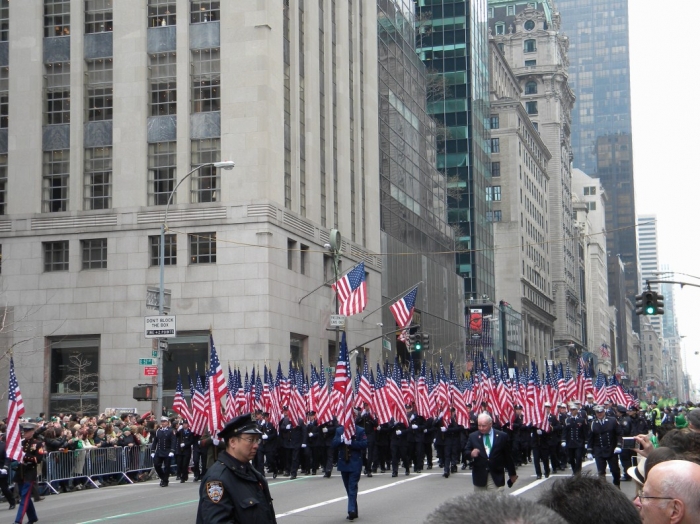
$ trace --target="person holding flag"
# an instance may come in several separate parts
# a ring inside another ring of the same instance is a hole
[[[43,460],[43,449],[41,441],[34,438],[34,434],[36,426],[30,423],[26,423],[21,425],[22,434],[20,463],[15,475],[14,479],[19,487],[19,506],[15,520],[15,524],[21,524],[26,513],[29,524],[38,522],[38,519],[32,498],[32,491],[38,475],[37,470],[39,465]]]
[[[338,449],[338,457],[337,468],[341,475],[348,498],[348,514],[347,519],[351,521],[358,518],[358,511],[357,498],[359,482],[362,470],[362,453],[367,447],[367,438],[364,429],[360,426],[355,426],[354,434],[349,439],[345,435],[345,428],[341,425],[336,428],[336,431],[331,446]]]

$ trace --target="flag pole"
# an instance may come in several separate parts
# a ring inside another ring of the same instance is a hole
[[[397,295],[370,312],[362,318],[362,322],[364,322],[366,318],[370,316],[370,315],[384,307],[386,305],[405,295],[412,290],[417,287],[424,282],[422,280]]]

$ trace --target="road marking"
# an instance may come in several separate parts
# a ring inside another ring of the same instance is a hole
[[[299,508],[276,515],[276,518],[280,518],[313,509],[338,502],[347,500],[347,496],[343,496],[307,506]],[[382,486],[359,492],[357,496],[368,494],[397,486],[409,482],[420,479],[424,475],[417,475],[406,479]]]
[[[119,514],[83,522],[76,524],[92,524],[117,519],[130,517],[139,515],[155,511],[158,511],[175,507],[187,505],[199,501],[199,499],[192,500],[178,503],[170,504],[163,506],[154,508],[150,508],[145,510],[135,512]]]
[[[546,478],[541,478],[543,479],[538,479],[525,486],[510,493],[508,493],[512,496],[516,496],[521,494],[545,482],[550,479]],[[582,468],[590,465],[596,463],[593,461],[587,461],[582,463]],[[567,477],[570,475],[561,475],[553,474],[549,478],[556,477]]]

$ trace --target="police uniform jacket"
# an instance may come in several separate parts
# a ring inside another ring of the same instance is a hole
[[[620,417],[618,421],[621,427],[622,436],[627,437],[631,436],[631,417],[625,414]]]
[[[14,477],[17,482],[34,482],[37,478],[37,469],[39,464],[43,461],[44,454],[41,440],[34,438],[22,440],[22,449],[24,453],[22,461],[20,462]]]
[[[549,432],[544,433],[546,436],[546,444],[553,446],[559,445],[560,441],[560,432],[561,428],[559,420],[557,416],[551,413],[550,413],[548,417],[549,423],[551,428]]]
[[[426,422],[425,418],[413,412],[409,416],[409,423],[407,441],[410,443],[423,443],[425,439],[426,427]],[[419,427],[417,429],[413,429],[414,424]]]
[[[389,446],[390,442],[390,437],[391,431],[388,423],[383,423],[378,426],[376,430],[376,446]]]
[[[443,445],[447,442],[453,442],[458,439],[464,428],[457,423],[456,416],[452,415],[447,420],[444,418],[439,418],[435,423],[436,429],[435,440],[437,445]],[[442,427],[446,427],[446,431],[442,431]]]
[[[407,442],[407,426],[402,422],[396,422],[393,418],[390,422],[390,441],[392,444],[397,443],[402,443],[402,444]]]
[[[569,415],[566,419],[564,425],[562,437],[562,442],[565,442],[567,449],[574,449],[585,448],[588,435],[588,424],[586,418],[580,414],[576,415],[577,416]]]
[[[367,448],[367,438],[364,429],[356,426],[356,433],[351,439],[351,445],[344,444],[341,440],[345,429],[340,425],[336,430],[331,446],[339,449],[337,467],[338,471],[343,472],[360,472],[362,469],[362,450]]]
[[[338,425],[337,419],[335,417],[330,421],[320,425],[321,432],[323,435],[324,443],[326,446],[330,446],[334,437],[336,429]]]
[[[151,446],[151,451],[156,454],[156,456],[163,458],[168,456],[170,452],[175,453],[176,451],[176,435],[170,426],[163,428],[158,428]]]
[[[225,451],[218,455],[217,460],[207,471],[202,479],[199,492],[200,498],[196,520],[196,524],[261,524],[276,523],[275,514],[272,502],[272,498],[265,478],[248,463],[240,462]]]
[[[367,437],[368,442],[375,441],[375,430],[378,426],[378,420],[375,416],[370,413],[364,413],[360,414],[355,421],[356,425],[362,427]]]
[[[304,436],[304,443],[306,443],[308,447],[321,447],[325,445],[325,442],[318,424],[318,420],[314,420],[309,422],[305,427]]]
[[[588,449],[591,450],[595,458],[609,458],[613,456],[615,447],[622,447],[622,433],[619,424],[615,418],[604,417],[603,419],[595,418],[591,424],[588,440]]]
[[[648,421],[642,416],[638,415],[635,417],[630,417],[630,431],[629,436],[635,436],[645,434],[647,434],[649,430]]]
[[[531,439],[531,427],[524,424],[524,415],[515,415],[513,421],[512,425],[513,435],[514,442],[525,443],[529,443]]]
[[[191,430],[183,427],[184,428],[179,429],[176,434],[177,452],[181,454],[189,453],[194,442],[195,437]]]
[[[281,419],[279,427],[280,427],[280,435],[283,447],[289,449],[300,448],[303,441],[303,436],[305,424],[301,418],[298,418],[296,424],[292,425],[290,417],[285,416]],[[288,430],[287,426],[292,426]]]
[[[261,446],[264,452],[267,453],[277,448],[277,441],[278,433],[274,426],[266,420],[262,420],[259,424],[258,428],[262,431],[264,435],[267,435],[267,439],[261,440]]]

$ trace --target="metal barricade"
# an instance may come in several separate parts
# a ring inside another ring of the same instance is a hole
[[[141,446],[135,445],[135,446],[123,448],[124,452],[124,473],[136,473],[146,471],[150,471],[153,467],[153,462],[151,456],[150,446]]]
[[[132,480],[126,475],[124,465],[126,464],[124,459],[126,448],[118,447],[108,447],[104,448],[92,448],[87,450],[85,467],[86,468],[87,477],[94,483],[109,477],[120,476],[125,480],[132,484]]]

